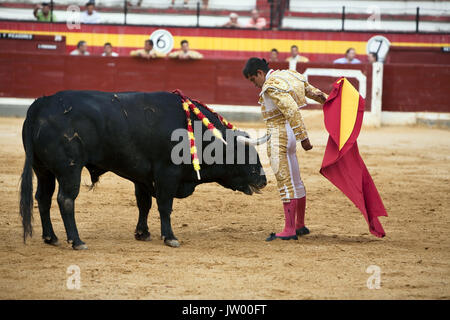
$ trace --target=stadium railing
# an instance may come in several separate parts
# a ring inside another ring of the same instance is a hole
[[[100,23],[104,24],[200,27],[221,27],[228,21],[230,13],[235,13],[239,16],[238,21],[243,26],[249,21],[252,9],[257,7],[262,17],[266,18],[267,22],[266,28],[275,29],[310,30],[361,31],[437,32],[450,32],[450,2],[423,1],[418,4],[401,1],[323,1],[275,0],[129,0],[95,0],[96,10],[101,16]],[[85,5],[90,0],[0,0],[0,19],[36,21],[32,13],[34,6],[44,1],[50,4],[55,15],[57,22],[64,22],[76,18],[76,9],[80,12],[85,11]]]

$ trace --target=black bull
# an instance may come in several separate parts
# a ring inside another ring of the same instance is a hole
[[[30,107],[23,125],[22,136],[26,157],[21,179],[20,211],[25,239],[32,234],[32,214],[33,200],[32,169],[37,176],[37,190],[35,196],[38,203],[45,243],[57,245],[58,239],[54,232],[50,217],[51,200],[55,189],[55,178],[59,185],[57,200],[67,235],[67,241],[71,243],[74,249],[83,249],[87,248],[79,236],[75,222],[74,203],[79,192],[82,168],[86,167],[90,174],[93,186],[102,174],[110,171],[134,183],[139,216],[135,234],[136,240],[150,240],[147,219],[152,203],[152,197],[156,197],[161,223],[161,235],[168,246],[179,246],[178,242],[172,230],[170,218],[174,198],[184,198],[192,194],[197,185],[207,182],[217,182],[224,187],[250,194],[266,186],[266,179],[258,156],[256,163],[245,162],[201,164],[201,181],[197,177],[191,163],[175,164],[171,158],[171,150],[180,141],[171,141],[172,131],[186,127],[186,118],[179,95],[165,92],[143,93],[134,92],[112,93],[93,91],[63,91],[51,96],[38,98]],[[211,112],[196,104],[204,114],[226,138],[227,129]],[[235,145],[237,135],[248,135],[241,131],[231,136]],[[195,141],[205,147],[212,141]],[[246,145],[246,155],[254,147]],[[195,117],[191,111],[192,122]]]

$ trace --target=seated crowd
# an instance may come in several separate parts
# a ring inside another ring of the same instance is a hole
[[[144,41],[144,48],[130,51],[130,56],[148,59],[169,57],[167,58],[184,60],[193,59],[202,59],[203,55],[196,51],[190,49],[188,40],[182,40],[180,44],[180,50],[178,50],[165,54],[156,50],[152,40],[149,39]],[[258,9],[251,10],[251,18],[245,25],[241,25],[238,20],[239,17],[237,13],[231,13],[229,17],[229,21],[222,26],[228,28],[247,28],[262,29],[266,27],[267,23],[265,18],[260,16]],[[86,4],[86,10],[81,13],[80,18],[80,23],[93,24],[100,22],[100,16],[95,9],[95,1],[90,0]],[[51,12],[49,2],[36,5],[33,13],[37,20],[45,22],[56,21],[56,17]],[[291,69],[298,63],[303,63],[311,61],[307,57],[300,55],[298,45],[292,45],[290,49],[290,55],[284,61],[289,62]],[[356,52],[354,48],[348,48],[344,57],[334,60],[333,63],[338,64],[357,64],[362,62],[356,56]],[[88,50],[86,41],[78,41],[77,48],[70,53],[70,55],[79,55],[86,56],[90,55]],[[108,42],[104,44],[102,56],[109,57],[116,57],[120,55],[113,51],[112,43]],[[271,62],[279,62],[279,51],[275,48],[270,51],[268,60]],[[376,53],[368,53],[368,63],[378,62],[378,58]],[[208,7],[208,1],[203,1],[204,8]],[[184,5],[189,2],[184,0]]]
[[[261,29],[266,28],[267,22],[265,18],[260,16],[260,12],[256,9],[251,10],[251,18],[246,24],[242,25],[237,21],[239,17],[237,13],[231,13],[229,17],[231,19],[221,27],[230,28],[246,28]],[[85,5],[85,9],[80,15],[80,23],[87,24],[96,24],[101,23],[101,17],[99,13],[95,10],[95,0],[89,0]],[[57,20],[55,15],[51,13],[50,2],[45,2],[41,4],[37,4],[34,9],[33,14],[38,21],[45,22],[56,22]],[[208,1],[203,0],[203,9],[207,9],[208,5]],[[187,5],[188,1],[184,0],[184,5]],[[175,0],[172,0],[171,4],[174,5]]]
[[[101,22],[101,18],[99,13],[95,9],[95,1],[91,0],[85,4],[86,10],[80,13],[80,23],[89,24],[96,24]],[[51,13],[50,3],[44,1],[44,3],[36,5],[34,9],[33,14],[37,21],[44,22],[52,22],[50,21],[56,22],[57,20],[56,16]]]
[[[186,40],[182,40],[180,44],[180,50],[172,51],[167,55],[161,52],[157,51],[154,47],[153,41],[149,39],[144,41],[144,46],[142,49],[132,50],[129,55],[133,57],[138,57],[148,59],[159,58],[163,58],[167,57],[172,59],[189,60],[202,59],[203,55],[195,50],[191,50],[189,46],[189,42]],[[87,41],[82,40],[77,43],[77,48],[70,52],[70,55],[74,55],[89,56],[90,54],[87,48]],[[120,55],[113,51],[112,43],[108,42],[104,44],[103,52],[100,56],[111,57],[117,57]]]

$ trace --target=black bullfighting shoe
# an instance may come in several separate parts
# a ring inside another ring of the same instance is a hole
[[[309,229],[305,226],[299,229],[296,229],[296,235],[301,236],[306,235],[310,233]]]
[[[297,235],[287,236],[278,236],[274,233],[271,233],[269,237],[265,239],[267,240],[265,241],[272,241],[276,239],[289,240],[298,240],[298,239]]]

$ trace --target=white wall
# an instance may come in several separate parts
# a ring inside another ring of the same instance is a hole
[[[332,13],[341,13],[343,5],[344,7],[345,5],[347,13],[367,13],[368,8],[375,7],[379,8],[382,14],[416,14],[416,7],[420,7],[420,13],[434,16],[439,15],[450,15],[450,1],[362,1],[355,0],[351,1],[314,1],[292,0],[290,2],[290,10],[299,12]]]

